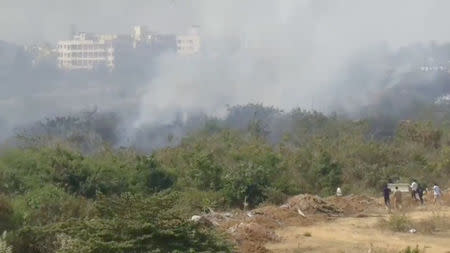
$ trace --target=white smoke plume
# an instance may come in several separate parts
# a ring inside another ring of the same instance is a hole
[[[385,74],[392,67],[389,63],[391,53],[411,44],[431,42],[442,43],[450,41],[450,35],[448,31],[450,2],[445,0],[380,0],[376,1],[368,0],[222,0],[218,1],[204,0],[138,0],[132,1],[110,0],[72,0],[64,1],[42,0],[2,0],[0,11],[0,39],[25,44],[38,41],[49,41],[54,43],[59,39],[67,39],[69,24],[77,24],[80,30],[102,33],[129,33],[133,25],[140,24],[147,25],[154,31],[172,33],[182,33],[191,25],[199,25],[202,38],[202,51],[193,57],[182,57],[171,54],[164,55],[155,62],[152,78],[135,81],[121,79],[112,85],[110,81],[95,81],[88,76],[68,82],[65,75],[55,78],[26,80],[19,85],[0,75],[0,127],[11,129],[18,124],[56,115],[75,112],[96,106],[104,111],[119,111],[131,117],[124,123],[132,134],[143,126],[164,124],[179,118],[202,112],[210,115],[223,116],[228,105],[259,103],[287,110],[297,107],[328,112],[340,109],[354,111],[367,104],[370,97],[396,82],[384,83]],[[410,65],[406,59],[391,74],[391,80],[407,71]],[[350,64],[361,65],[362,71],[349,72]],[[0,65],[1,74],[7,73]],[[358,55],[362,55],[364,60],[358,60]],[[410,59],[415,63],[421,59]]]

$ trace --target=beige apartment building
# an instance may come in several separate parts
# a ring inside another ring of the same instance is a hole
[[[176,49],[178,54],[184,56],[188,55],[192,55],[198,53],[200,49],[200,41],[199,28],[194,26],[190,28],[187,34],[181,35],[177,35],[176,38]]]
[[[101,36],[90,35],[86,33],[80,33],[74,36],[72,40],[58,41],[57,48],[58,57],[57,59],[59,68],[68,70],[85,69],[90,70],[99,66],[105,66],[111,69],[114,67],[114,48],[111,42],[118,36],[114,35],[99,35]]]
[[[166,49],[176,50],[177,54],[183,56],[194,55],[200,51],[200,38],[198,26],[190,28],[188,32],[180,35],[153,33],[145,26],[135,26],[131,35],[103,35],[84,33],[74,34],[72,40],[63,40],[58,42],[56,50],[57,54],[57,64],[59,68],[67,70],[75,70],[79,69],[90,70],[100,66],[105,66],[110,69],[112,69],[120,64],[120,55],[121,49],[130,46],[136,50],[168,50]]]

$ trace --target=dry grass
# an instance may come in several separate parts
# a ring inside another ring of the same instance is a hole
[[[431,216],[431,217],[414,222],[413,226],[418,231],[422,233],[430,234],[438,232],[441,232],[450,231],[450,222],[449,217],[438,212],[433,212]]]
[[[363,252],[380,253],[424,253],[426,249],[420,249],[418,245],[415,247],[411,247],[409,246],[401,250],[396,250],[381,248],[373,247],[372,245],[368,245],[370,246],[344,250],[340,250],[336,252],[339,253],[359,253]],[[303,253],[310,252],[314,249],[310,248],[301,248],[299,247],[292,252],[297,253]]]
[[[415,229],[418,233],[429,234],[440,232],[450,231],[450,222],[449,217],[438,212],[433,212],[431,216],[424,219],[416,220],[411,219],[407,215],[403,214],[395,214],[391,215],[388,219],[382,219],[378,222],[378,226],[384,229],[388,229],[395,232],[407,232],[411,229]]]

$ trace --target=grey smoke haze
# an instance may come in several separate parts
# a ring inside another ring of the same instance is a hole
[[[103,33],[129,33],[134,24],[144,24],[157,31],[164,32],[182,32],[191,24],[200,26],[202,38],[202,52],[194,57],[184,58],[169,54],[161,56],[158,60],[152,78],[134,82],[125,80],[118,82],[93,80],[88,78],[67,82],[64,76],[49,82],[28,83],[29,87],[6,81],[1,82],[2,90],[0,98],[0,127],[5,124],[10,128],[16,124],[36,120],[46,116],[78,111],[95,106],[107,111],[118,111],[134,115],[127,125],[136,129],[146,125],[172,122],[180,113],[193,114],[200,112],[215,115],[224,115],[226,105],[245,104],[251,102],[259,102],[287,110],[295,107],[310,108],[326,112],[335,110],[335,104],[349,111],[365,104],[370,96],[389,84],[383,83],[384,74],[389,67],[385,65],[389,52],[412,43],[435,41],[439,43],[450,41],[450,17],[448,13],[450,2],[445,0],[422,1],[418,0],[380,1],[342,0],[249,0],[245,1],[233,0],[214,1],[206,0],[183,1],[179,0],[148,1],[93,0],[1,0],[0,17],[0,40],[22,43],[41,41],[55,42],[59,39],[67,37],[69,24],[77,24],[79,30]],[[354,57],[361,54],[367,58],[362,63],[366,65],[364,77],[356,78],[358,73],[349,73],[345,70]],[[400,74],[409,66],[403,62],[396,71]]]
[[[367,54],[367,63],[373,67],[372,80],[363,80],[371,83],[337,83],[337,79],[352,79],[343,77],[344,67],[352,56],[365,49],[380,44],[384,44],[394,49],[418,41],[447,41],[450,37],[445,27],[450,21],[444,10],[450,7],[450,3],[443,1],[234,1],[204,1],[195,3],[199,5],[195,7],[205,37],[210,41],[214,41],[216,47],[194,59],[188,61],[168,59],[163,59],[158,74],[142,101],[142,121],[159,121],[162,117],[174,114],[167,114],[167,110],[202,111],[213,114],[223,112],[224,104],[241,104],[251,102],[259,102],[285,109],[296,107],[317,109],[323,111],[330,111],[336,100],[341,100],[345,107],[360,106],[367,98],[369,89],[375,89],[373,82],[379,84],[388,66],[378,66],[387,62],[377,53]],[[226,46],[235,38],[246,48],[233,51]],[[397,66],[400,73],[404,66]]]

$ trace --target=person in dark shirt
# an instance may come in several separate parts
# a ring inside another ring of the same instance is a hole
[[[389,211],[390,213],[391,207],[390,198],[391,190],[386,184],[383,190],[384,194],[384,198],[385,204]]]
[[[419,185],[419,188],[418,186],[417,191],[421,204],[422,205],[424,204],[423,195],[424,191],[423,187]]]

